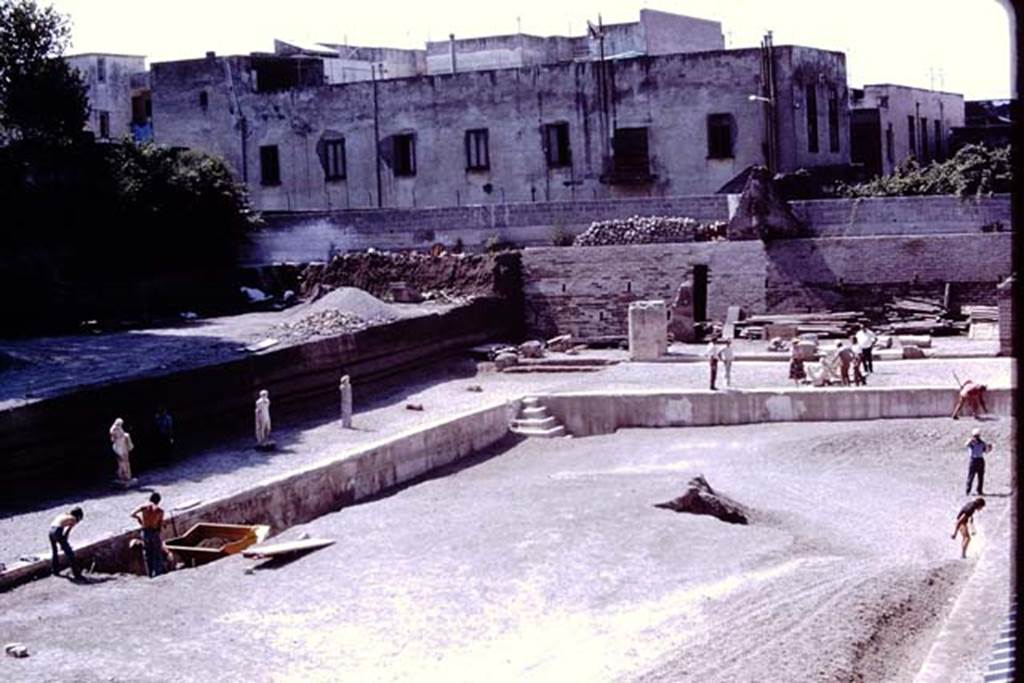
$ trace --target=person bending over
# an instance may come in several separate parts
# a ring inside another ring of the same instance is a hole
[[[956,519],[956,525],[953,534],[950,538],[955,539],[958,532],[962,538],[962,558],[966,558],[966,553],[971,539],[971,535],[969,527],[973,524],[973,515],[979,510],[983,509],[986,504],[984,498],[979,497],[965,504],[959,512]]]

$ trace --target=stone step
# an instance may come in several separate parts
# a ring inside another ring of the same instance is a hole
[[[513,423],[515,427],[523,429],[537,429],[546,430],[558,425],[556,418],[550,416],[542,418],[515,419]]]
[[[522,399],[523,406],[528,407],[533,407],[542,406],[539,399],[536,397],[526,397]]]
[[[542,418],[547,417],[547,408],[542,405],[537,406],[525,407],[521,412],[520,417],[525,418]]]
[[[565,436],[566,432],[564,426],[558,425],[549,429],[520,428],[513,426],[511,431],[520,435],[532,437],[551,438]]]

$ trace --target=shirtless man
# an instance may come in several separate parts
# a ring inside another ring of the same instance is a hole
[[[150,502],[141,506],[130,515],[137,520],[142,528],[144,553],[146,561],[147,571],[150,578],[165,573],[163,546],[160,534],[164,516],[164,512],[159,506],[161,497],[159,493],[153,492],[149,498]]]
[[[969,406],[973,411],[976,418],[979,418],[983,410],[986,414],[988,411],[984,401],[984,394],[987,389],[986,385],[968,380],[961,385],[958,397],[958,400],[952,415],[952,419],[958,419],[960,413],[965,404]]]
[[[81,569],[77,565],[74,552],[68,541],[68,537],[72,528],[84,518],[83,510],[79,507],[74,507],[69,512],[58,514],[51,523],[48,535],[52,552],[52,570],[54,575],[59,575],[58,546],[64,551],[75,579],[82,579]]]
[[[962,538],[962,558],[966,558],[966,552],[971,539],[971,534],[969,528],[973,523],[973,516],[975,512],[984,508],[986,504],[984,498],[978,497],[964,505],[958,514],[954,531],[951,538],[955,540],[957,533],[960,533]]]

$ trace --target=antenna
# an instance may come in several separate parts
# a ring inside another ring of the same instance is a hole
[[[521,16],[517,16],[516,19],[517,29],[517,33],[522,33],[522,27]]]

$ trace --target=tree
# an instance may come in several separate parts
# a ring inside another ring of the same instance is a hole
[[[89,112],[87,88],[78,74],[61,58],[70,40],[70,26],[67,19],[51,7],[40,8],[33,0],[0,0],[0,141],[31,141],[49,143],[63,143],[74,139],[81,134]]]

